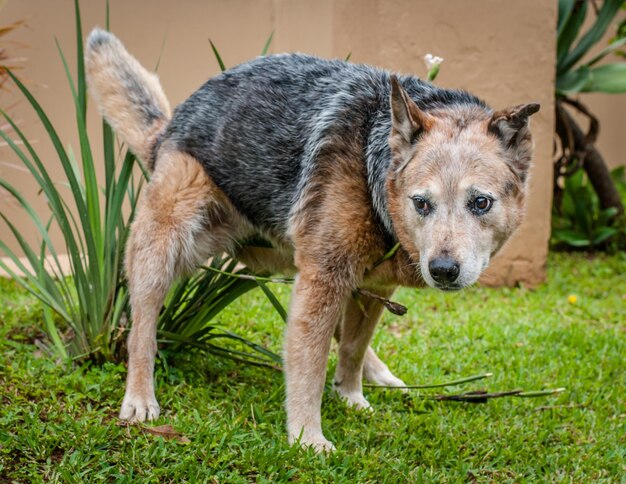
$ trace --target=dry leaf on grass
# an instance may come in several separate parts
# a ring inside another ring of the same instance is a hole
[[[168,440],[175,440],[180,443],[190,443],[191,441],[181,433],[177,431],[170,425],[162,425],[160,426],[151,427],[141,426],[141,428],[143,431],[153,435],[162,437]]]

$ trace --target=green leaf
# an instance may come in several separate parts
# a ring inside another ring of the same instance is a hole
[[[608,208],[600,211],[599,215],[598,216],[598,224],[604,226],[606,226],[618,213],[618,209],[615,207],[610,207]]]
[[[590,79],[582,92],[594,92],[617,93],[626,93],[626,62],[622,63],[608,64],[592,69]]]
[[[577,36],[586,16],[587,8],[587,1],[581,2],[574,2],[570,9],[566,19],[563,21],[558,30],[557,39],[557,66],[562,63],[570,48]],[[561,12],[561,3],[559,3],[559,9]],[[561,22],[561,17],[559,17],[559,22]]]
[[[79,243],[75,237],[70,224],[71,212],[67,211],[60,195],[53,181],[29,141],[11,118],[5,113],[0,111],[20,140],[27,149],[32,158],[32,163],[25,154],[4,131],[0,130],[0,135],[28,169],[47,198],[49,206],[61,230],[71,259],[75,276],[78,280],[82,280],[86,277],[82,267],[81,253],[79,249]]]
[[[78,96],[79,114],[83,119],[86,119],[86,111],[87,107],[86,94],[85,69],[84,63],[83,46],[82,25],[79,4],[79,0],[75,0],[75,27],[76,31],[77,63]]]
[[[22,82],[9,71],[7,69],[7,73],[19,88],[37,114],[45,129],[55,149],[70,184],[73,195],[73,199],[76,204],[79,217],[82,226],[87,232],[85,235],[86,242],[89,254],[95,256],[97,253],[90,231],[91,231],[87,206],[84,199],[80,195],[81,190],[79,181],[75,177],[71,162],[54,127],[42,108]],[[45,185],[52,185],[52,181],[48,178]],[[78,260],[76,262],[82,265],[82,261]],[[59,199],[59,195],[55,194],[56,198]],[[54,190],[49,190],[49,194]]]
[[[582,92],[589,83],[591,78],[591,72],[588,66],[582,66],[575,70],[566,72],[565,74],[557,76],[556,85],[556,91],[560,94],[569,94]]]
[[[268,52],[273,39],[274,31],[272,31],[264,46],[263,50],[262,50],[260,55],[262,56],[266,56]]]
[[[592,66],[601,60],[608,55],[614,52],[626,44],[626,37],[619,39],[613,41],[604,49],[598,54],[591,59],[586,65],[588,66]]]
[[[271,303],[279,314],[285,323],[287,323],[288,317],[287,312],[273,292],[269,289],[265,283],[259,280],[256,281],[256,282]]]
[[[575,0],[559,0],[558,5],[558,16],[557,35],[560,36],[572,13],[575,2]]]
[[[601,227],[593,232],[592,244],[597,245],[604,242],[618,233],[618,229],[611,227]]]
[[[210,44],[221,71],[224,72],[226,69],[225,65],[216,47],[210,39],[209,40]]]
[[[568,70],[580,60],[603,36],[611,22],[613,21],[624,0],[605,0],[592,27],[586,32],[576,46],[557,63],[557,72],[562,73]],[[587,1],[582,3],[586,5]]]
[[[585,235],[578,232],[573,231],[569,230],[555,230],[552,235],[554,239],[558,242],[562,242],[574,247],[585,247],[591,245],[591,241],[585,237]]]
[[[4,180],[0,179],[0,186],[12,195],[26,212],[30,219],[34,224],[38,231],[38,232],[42,239],[42,243],[45,244],[49,251],[56,266],[57,275],[62,276],[62,269],[57,252],[56,252],[51,240],[49,237],[48,228],[42,221],[32,206],[14,187]],[[4,213],[0,213],[0,216],[5,217]]]

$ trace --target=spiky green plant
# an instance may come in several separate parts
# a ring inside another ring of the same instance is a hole
[[[626,93],[626,62],[617,62],[596,66],[599,62],[611,54],[620,52],[626,44],[626,33],[622,26],[618,27],[618,35],[610,41],[608,45],[588,60],[581,62],[600,41],[607,30],[616,17],[621,7],[625,8],[626,4],[625,0],[607,0],[603,2],[592,25],[582,36],[580,31],[592,2],[585,0],[559,0],[557,35],[557,66],[556,89],[558,95],[574,94],[584,92]]]
[[[140,162],[127,150],[117,147],[113,132],[105,122],[102,126],[103,152],[98,154],[93,151],[86,123],[87,99],[79,1],[75,0],[77,73],[74,80],[61,47],[57,45],[66,73],[74,104],[80,149],[78,158],[62,141],[50,118],[26,86],[12,72],[7,73],[37,115],[54,147],[59,166],[45,165],[26,135],[6,112],[1,111],[10,128],[0,131],[0,135],[27,169],[46,198],[51,215],[49,219],[43,219],[28,200],[8,181],[0,179],[0,185],[12,195],[31,221],[41,240],[39,245],[31,246],[5,213],[0,214],[18,243],[27,263],[1,239],[0,248],[19,270],[15,271],[0,259],[0,266],[43,303],[43,329],[48,336],[50,352],[64,360],[88,357],[97,360],[116,360],[123,352],[129,309],[128,293],[123,274],[123,253],[141,186],[147,175]],[[273,365],[280,362],[278,355],[210,323],[212,318],[240,295],[264,283],[225,274],[251,274],[227,256],[211,260],[210,266],[177,283],[169,294],[159,322],[159,339],[172,347],[191,346],[223,356],[256,364]],[[49,235],[49,229],[57,225],[63,237],[62,247],[56,247]],[[70,274],[63,273],[62,254],[68,254]],[[66,180],[58,181],[52,174],[60,165]],[[96,168],[99,163],[104,163],[104,179],[99,179]]]

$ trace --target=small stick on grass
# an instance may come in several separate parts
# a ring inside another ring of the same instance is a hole
[[[459,401],[471,403],[485,403],[491,399],[506,397],[535,398],[556,394],[565,391],[565,388],[558,388],[536,391],[524,391],[519,389],[508,391],[490,393],[485,390],[470,391],[465,393],[448,395],[444,394],[429,396],[424,396],[427,398],[442,401]]]
[[[537,391],[528,391],[522,392],[515,396],[525,398],[532,398],[552,395],[564,392],[567,389],[563,388],[557,388],[555,389],[549,389]]]
[[[450,386],[455,386],[479,380],[491,377],[494,374],[489,372],[483,374],[475,375],[464,378],[442,383],[432,384],[411,385],[401,386],[388,386],[384,385],[364,384],[363,387],[374,388],[406,389],[421,389],[438,388]]]
[[[489,393],[487,390],[480,390],[472,391],[460,394],[441,394],[424,397],[427,398],[442,401],[458,401],[472,403],[486,403],[489,399],[500,398],[510,396],[517,396],[523,391],[518,389],[509,391]]]

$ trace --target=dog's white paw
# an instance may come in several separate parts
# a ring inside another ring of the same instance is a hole
[[[332,442],[326,439],[321,431],[316,429],[307,429],[300,427],[297,425],[290,425],[288,432],[289,438],[288,438],[290,446],[291,445],[297,444],[304,448],[311,448],[318,453],[323,452],[331,452],[336,450]],[[296,429],[300,429],[297,432]]]
[[[336,449],[332,442],[329,441],[322,436],[319,438],[305,442],[301,442],[301,445],[313,448],[317,453],[326,452],[332,452],[336,450]]]
[[[298,440],[294,440],[293,442],[297,442],[301,447],[306,448],[310,447],[317,453],[327,452],[331,452],[336,450],[335,446],[328,440],[322,435],[319,435],[307,437],[303,436]]]
[[[333,384],[333,390],[348,406],[358,410],[366,410],[373,411],[373,409],[361,391],[351,390],[353,391],[348,391],[344,389],[340,386]]]
[[[142,397],[134,395],[125,395],[120,412],[119,418],[123,420],[127,420],[131,422],[143,422],[147,420],[151,421],[157,419],[160,413],[160,408],[157,401],[154,396],[148,397]]]

